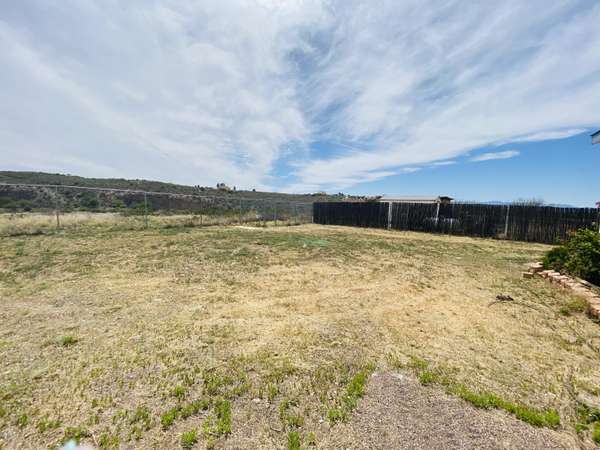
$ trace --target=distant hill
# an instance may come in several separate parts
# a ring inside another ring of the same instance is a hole
[[[117,211],[129,214],[137,214],[146,210],[165,213],[182,212],[208,214],[238,214],[242,211],[255,211],[264,216],[294,217],[300,210],[312,211],[312,202],[347,201],[361,201],[361,197],[350,197],[343,194],[329,195],[324,193],[290,194],[285,193],[236,190],[223,184],[214,187],[190,186],[147,180],[88,178],[70,175],[30,172],[0,171],[0,210],[12,212],[54,210],[57,206],[62,211]],[[104,191],[100,189],[115,189],[120,191]],[[62,186],[57,189],[49,186]],[[146,196],[141,191],[148,192]]]
[[[329,195],[321,193],[311,194],[290,194],[284,193],[238,190],[218,189],[214,187],[190,186],[150,180],[138,179],[133,180],[116,178],[90,178],[71,175],[55,174],[40,172],[0,171],[0,183],[17,184],[33,184],[75,186],[98,188],[104,188],[172,193],[177,194],[191,194],[211,196],[241,197],[255,199],[275,199],[285,201],[310,202],[321,201],[338,201],[344,198],[341,194]]]

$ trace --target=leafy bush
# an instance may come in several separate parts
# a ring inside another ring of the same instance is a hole
[[[599,286],[600,284],[600,234],[592,230],[579,230],[560,246],[549,251],[544,258],[543,264],[546,269],[552,269],[570,274],[584,279]]]

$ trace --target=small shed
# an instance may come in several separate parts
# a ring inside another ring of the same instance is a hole
[[[600,144],[600,130],[597,131],[591,135],[592,140],[592,144]]]
[[[380,202],[395,203],[411,203],[434,204],[448,204],[452,202],[453,198],[448,196],[439,195],[437,196],[382,196],[379,200]]]

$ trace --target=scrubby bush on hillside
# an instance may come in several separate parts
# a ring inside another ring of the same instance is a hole
[[[592,230],[579,230],[560,246],[549,251],[545,256],[543,262],[545,268],[567,273],[584,279],[596,285],[600,285],[600,234]]]

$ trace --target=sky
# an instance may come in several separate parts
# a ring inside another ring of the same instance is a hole
[[[294,192],[344,192],[354,194],[441,194],[472,201],[505,201],[536,197],[550,203],[590,206],[600,199],[600,145],[592,146],[589,134],[600,127],[600,2],[584,0],[474,2],[447,0],[360,1],[348,0],[127,0],[24,0],[0,2],[0,170],[29,170],[97,177],[141,178],[208,186],[221,182],[240,188]]]

